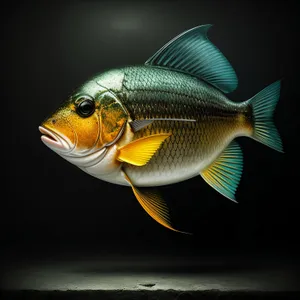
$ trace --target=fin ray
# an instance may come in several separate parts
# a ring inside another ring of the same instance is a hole
[[[208,82],[222,91],[228,93],[236,89],[238,81],[235,71],[225,57],[217,47],[211,43],[207,37],[207,32],[212,25],[208,24],[206,25],[198,26],[184,32],[177,36],[166,44],[144,63],[148,65],[164,67],[181,71],[191,74]]]
[[[235,197],[235,193],[241,178],[243,165],[242,156],[242,152],[238,144],[234,141],[232,141],[218,158],[208,167],[203,171],[201,173],[202,178],[211,186],[220,193],[228,198],[236,203]]]
[[[165,140],[167,138],[172,134],[170,133],[164,133],[160,134],[156,134],[144,137],[133,141],[128,144],[123,146],[118,149],[118,153],[117,160],[131,164],[137,166],[142,166],[148,163],[148,162],[157,151],[161,145]]]
[[[174,228],[173,227],[170,219],[169,210],[165,202],[161,196],[156,192],[143,192],[139,189],[134,186],[131,181],[127,174],[123,171],[124,176],[126,180],[130,185],[136,198],[139,202],[145,211],[156,221],[163,226],[173,231],[182,233],[191,234],[186,232],[180,231]]]
[[[280,81],[278,80],[261,91],[253,97],[246,102],[251,106],[253,111],[254,123],[254,128],[252,138],[280,152],[283,152],[283,148],[281,139],[277,129],[273,122],[273,113],[275,109],[277,103],[279,99],[280,91]]]

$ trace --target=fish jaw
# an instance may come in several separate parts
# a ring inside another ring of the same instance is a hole
[[[99,154],[97,158],[92,160],[91,159],[89,163],[85,163],[80,165],[77,162],[77,166],[90,175],[94,177],[100,178],[104,176],[104,177],[113,173],[119,169],[121,165],[121,163],[116,160],[116,156],[118,152],[117,145],[113,145],[108,148],[105,147],[105,148],[99,151]],[[80,161],[83,158],[79,158]]]
[[[43,126],[39,126],[39,130],[42,134],[41,139],[44,144],[52,150],[56,152],[64,153],[72,151],[73,147],[68,139],[64,138],[52,130]]]
[[[107,153],[107,149],[108,148],[104,147],[103,148],[91,151],[87,154],[83,155],[82,153],[76,153],[76,152],[69,154],[60,153],[61,158],[62,157],[69,162],[84,170],[88,168],[90,168],[97,164],[103,160]]]
[[[107,147],[103,147],[99,149],[93,147],[93,148],[88,151],[83,152],[76,149],[76,143],[72,143],[67,137],[62,137],[62,135],[57,133],[52,129],[48,128],[48,126],[43,124],[45,126],[39,126],[39,129],[42,134],[41,139],[44,144],[63,158],[69,162],[84,170],[84,169],[94,167],[92,166],[96,165],[101,162],[106,155],[107,151]]]
[[[124,130],[122,136],[118,139],[116,143],[113,144],[106,147],[105,155],[103,156],[101,160],[96,161],[92,164],[87,165],[83,166],[79,166],[80,169],[92,176],[105,181],[116,184],[130,186],[122,174],[121,168],[123,167],[123,163],[117,159],[119,152],[119,148],[131,142],[133,138],[134,134],[128,121],[125,125]],[[131,121],[131,119],[128,120]]]

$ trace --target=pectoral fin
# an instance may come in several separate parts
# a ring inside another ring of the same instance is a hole
[[[206,182],[216,190],[223,195],[236,203],[235,197],[235,193],[241,178],[243,165],[243,158],[242,151],[239,146],[235,141],[232,141],[217,159],[207,168],[201,172],[201,175]]]
[[[119,148],[119,152],[117,158],[119,161],[124,162],[137,166],[142,166],[148,163],[148,162],[156,152],[167,137],[168,138],[171,134],[169,133],[164,133],[162,134],[158,134],[152,135],[138,139],[126,145]]]
[[[173,228],[170,220],[169,211],[167,205],[163,199],[157,192],[153,191],[152,192],[148,191],[149,190],[143,192],[139,189],[135,187],[132,183],[130,179],[124,171],[123,172],[125,178],[131,186],[134,194],[141,205],[148,214],[156,221],[163,226],[171,230],[178,232],[189,234],[189,233],[184,232],[177,230]]]

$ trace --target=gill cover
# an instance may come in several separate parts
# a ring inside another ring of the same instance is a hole
[[[118,99],[115,94],[110,91],[104,91],[99,94],[96,99],[100,104],[99,112],[100,124],[101,124],[100,129],[99,143],[103,146],[108,146],[119,139],[125,127],[126,122],[128,118],[128,114]]]

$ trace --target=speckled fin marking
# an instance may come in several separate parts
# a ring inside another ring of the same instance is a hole
[[[130,179],[124,171],[123,172],[125,178],[131,186],[134,194],[137,199],[146,212],[156,221],[163,226],[171,230],[178,232],[189,234],[185,232],[180,231],[173,228],[171,223],[169,214],[169,210],[163,198],[159,195],[157,191],[150,191],[148,190],[143,192],[135,187],[132,183]]]
[[[156,134],[148,136],[135,140],[132,142],[119,148],[117,159],[122,162],[126,162],[133,165],[138,166],[142,166],[148,163],[148,162],[156,152],[167,137],[168,138],[171,134],[169,133],[164,133],[162,134]]]
[[[147,60],[145,64],[148,65],[164,67],[179,70],[191,74],[205,80],[225,93],[229,93],[236,89],[238,82],[237,76],[234,70],[228,61],[218,48],[211,43],[207,37],[207,31],[212,25],[209,24],[196,27],[186,31],[176,37],[170,41]]]
[[[239,145],[233,140],[222,153],[209,167],[202,171],[201,175],[206,182],[216,190],[223,195],[231,200],[235,202],[235,193],[241,178],[243,166],[243,158],[242,151]]]

